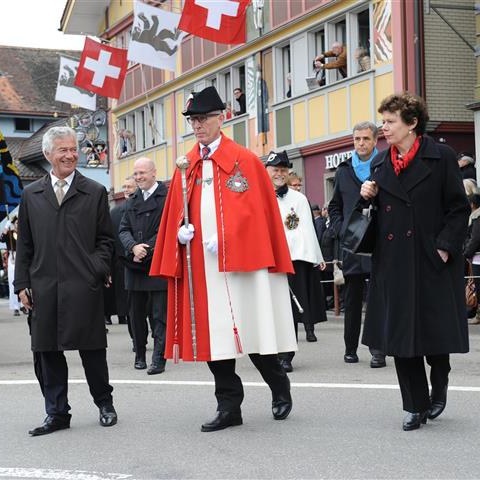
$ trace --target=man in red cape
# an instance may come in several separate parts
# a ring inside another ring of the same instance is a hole
[[[189,166],[186,171],[189,225],[184,225],[183,197],[180,171],[176,171],[172,179],[158,235],[150,273],[168,278],[168,305],[166,358],[207,361],[215,379],[215,393],[217,400],[217,413],[213,420],[202,425],[202,431],[213,431],[242,424],[241,405],[243,398],[242,381],[235,372],[235,359],[247,353],[272,391],[272,412],[275,419],[286,419],[292,408],[289,380],[278,359],[278,352],[297,350],[286,273],[294,272],[273,188],[263,165],[253,153],[221,134],[224,104],[213,86],[193,95],[184,114],[192,127],[198,142],[187,155]],[[186,254],[186,243],[190,241],[193,285],[195,337],[192,335]]]

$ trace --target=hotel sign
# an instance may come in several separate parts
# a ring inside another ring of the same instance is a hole
[[[341,163],[347,160],[352,157],[354,150],[347,150],[349,151],[340,152],[327,155],[325,155],[325,168],[328,169],[336,169],[339,165]]]

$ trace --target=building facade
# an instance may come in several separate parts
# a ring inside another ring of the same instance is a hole
[[[233,113],[224,124],[224,133],[264,158],[272,150],[287,150],[296,172],[304,177],[304,191],[312,202],[322,204],[330,198],[335,170],[339,162],[349,157],[353,148],[351,129],[358,122],[368,120],[380,125],[377,109],[382,98],[396,91],[408,90],[424,95],[432,106],[431,133],[458,148],[455,142],[473,147],[473,114],[466,109],[460,93],[454,91],[460,83],[473,92],[474,80],[470,75],[451,83],[442,82],[442,74],[455,71],[459,51],[464,45],[457,35],[446,38],[434,12],[426,10],[426,1],[368,0],[253,0],[247,11],[247,43],[239,46],[216,44],[188,34],[183,40],[174,73],[136,64],[130,64],[120,100],[110,102],[109,140],[111,145],[110,168],[114,190],[119,193],[124,178],[132,172],[134,160],[142,155],[155,160],[160,178],[169,179],[175,167],[175,159],[190,150],[195,142],[193,133],[181,113],[191,92],[213,84]],[[83,0],[67,0],[61,26],[65,33],[90,33],[109,41],[115,46],[127,48],[133,19],[132,3],[121,0],[90,2]],[[329,68],[323,78],[314,71],[313,59],[331,48],[336,41],[345,47],[347,60],[346,72]],[[449,41],[448,58],[452,65],[443,68],[438,64],[439,48],[442,40]],[[181,12],[182,0],[150,2],[168,11]],[[246,112],[236,115],[239,105],[232,91],[240,87],[246,96]],[[470,20],[460,26],[465,36],[474,38],[474,15],[470,12]],[[474,65],[474,58],[466,53],[461,61],[462,71]],[[441,103],[447,88],[449,92],[447,105]],[[380,149],[386,145],[380,138]]]

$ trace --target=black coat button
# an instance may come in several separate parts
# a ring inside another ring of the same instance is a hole
[[[385,210],[386,212],[390,212],[392,209],[391,205],[387,205],[385,208]]]
[[[387,238],[389,241],[393,240],[394,236],[391,232],[390,234],[388,234]]]
[[[413,234],[412,230],[408,230],[406,233],[406,235],[407,237],[411,237]]]

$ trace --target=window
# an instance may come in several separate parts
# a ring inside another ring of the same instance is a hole
[[[32,130],[31,120],[28,118],[15,118],[14,121],[15,127],[15,131],[18,132],[31,132]]]
[[[282,83],[283,87],[282,90],[282,94],[283,98],[287,98],[291,97],[291,64],[290,49],[290,45],[286,45],[281,50],[282,74]]]
[[[353,73],[359,73],[365,71],[370,70],[372,66],[371,64],[370,17],[369,9],[365,9],[351,15],[351,44],[353,48],[352,51],[351,63],[353,67]]]

